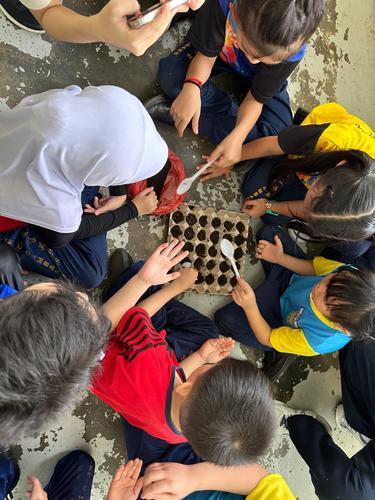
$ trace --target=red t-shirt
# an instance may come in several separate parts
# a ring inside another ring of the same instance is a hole
[[[183,377],[183,373],[173,352],[165,341],[166,330],[158,332],[154,329],[150,317],[144,309],[137,307],[133,307],[126,313],[113,333],[105,351],[105,355],[101,362],[101,368],[95,374],[91,389],[93,393],[119,413],[131,424],[145,431],[153,436],[172,444],[187,442],[186,438],[174,427],[170,417],[171,398],[176,372]]]

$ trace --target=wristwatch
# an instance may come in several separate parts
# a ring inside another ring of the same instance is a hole
[[[266,207],[265,213],[271,215],[277,216],[280,215],[272,210],[272,205],[273,201],[271,200],[267,200],[265,205],[265,209]]]

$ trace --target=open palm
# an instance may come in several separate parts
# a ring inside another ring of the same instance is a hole
[[[121,465],[117,471],[111,483],[108,493],[107,500],[136,500],[139,496],[142,486],[142,481],[139,477],[142,465],[142,461],[138,458],[134,460],[130,460],[126,465]]]

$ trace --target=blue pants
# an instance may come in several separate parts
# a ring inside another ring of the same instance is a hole
[[[307,190],[303,184],[296,176],[284,182],[280,187],[277,192],[271,195],[267,187],[268,178],[275,164],[279,161],[281,157],[259,159],[254,166],[248,172],[243,182],[241,190],[244,197],[248,199],[267,198],[271,198],[276,201],[304,200]],[[282,225],[288,222],[291,218],[281,215],[275,216],[266,213],[261,219],[265,224]]]
[[[324,250],[322,255],[329,259],[341,261],[354,266],[361,270],[368,270],[375,273],[375,248],[374,243],[367,240],[359,242],[349,241],[345,242],[341,242],[331,247],[328,247]]]
[[[152,322],[156,330],[165,329],[167,333],[166,340],[176,353],[177,358],[181,360],[198,349],[208,339],[218,337],[218,331],[213,321],[186,305],[172,299],[152,317]],[[199,458],[188,443],[173,445],[152,436],[140,429],[124,421],[126,445],[129,459],[141,458],[146,466],[154,462],[176,462],[190,464],[200,462]],[[137,262],[121,274],[117,281],[108,291],[104,299],[105,301],[110,297],[136,274],[143,265],[143,262]],[[159,290],[161,286],[153,286],[140,298],[140,302]]]
[[[64,278],[73,281],[87,289],[94,288],[100,285],[104,278],[107,268],[107,242],[105,233],[82,240],[73,240],[67,245],[60,249],[50,249],[40,242],[37,231],[31,226],[0,233],[0,241],[4,241],[16,250],[22,267],[26,269],[46,276],[52,279]],[[85,187],[82,196],[82,206],[92,201],[98,190],[98,187]]]
[[[208,137],[212,143],[219,144],[235,127],[239,106],[233,99],[228,92],[222,90],[209,80],[203,86],[201,92],[201,114],[199,122],[199,135]],[[244,142],[247,142],[265,136],[276,135],[283,129],[292,124],[292,116],[287,88],[287,81],[272,98],[264,105],[262,112],[257,122]],[[196,52],[188,43],[167,57],[160,60],[158,77],[161,89],[173,101],[180,93],[185,79],[188,67]],[[222,73],[235,73],[243,98],[250,88],[250,81],[237,74],[218,57],[213,68],[211,77]]]
[[[320,500],[330,500],[334,499],[347,500],[371,500],[375,498],[375,390],[373,382],[375,377],[375,343],[362,341],[349,343],[339,351],[343,403],[346,420],[357,431],[372,439],[364,448],[350,458],[333,441],[331,437],[320,423],[312,417],[300,415],[290,417],[287,421],[287,425],[291,439],[304,460],[308,465],[316,493]]]
[[[80,450],[75,450],[63,457],[56,465],[53,473],[47,486],[44,488],[48,495],[48,500],[90,500],[92,484],[95,470],[95,463],[93,458],[85,452]],[[2,483],[0,480],[0,498],[5,498],[8,493],[16,486],[20,471],[15,477],[16,481],[12,481],[11,488],[2,490]],[[9,459],[7,464],[0,460],[0,479],[2,478],[1,473],[7,465],[10,474],[14,474],[14,469],[13,460]]]
[[[276,328],[283,325],[280,306],[280,298],[288,286],[293,273],[284,267],[261,260],[262,267],[265,273],[265,281],[255,290],[255,294],[260,312],[271,328]],[[226,337],[231,337],[237,341],[251,347],[267,351],[271,350],[271,348],[260,343],[251,328],[244,312],[242,308],[233,302],[220,309],[215,313],[215,322],[218,327],[220,334]],[[259,232],[257,236],[258,241],[261,239],[274,242],[275,233],[279,236],[283,244],[285,253],[301,258],[306,258],[301,249],[296,245],[282,228],[274,226],[265,226]]]

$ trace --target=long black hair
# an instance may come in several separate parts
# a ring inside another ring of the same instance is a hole
[[[299,159],[284,159],[279,162],[272,171],[268,180],[268,188],[271,194],[277,191],[281,184],[297,173],[319,176],[316,186],[318,193],[312,201],[306,221],[294,220],[287,225],[315,240],[350,240],[357,241],[372,238],[375,232],[375,161],[367,154],[357,150],[342,150],[329,152],[316,152]]]

